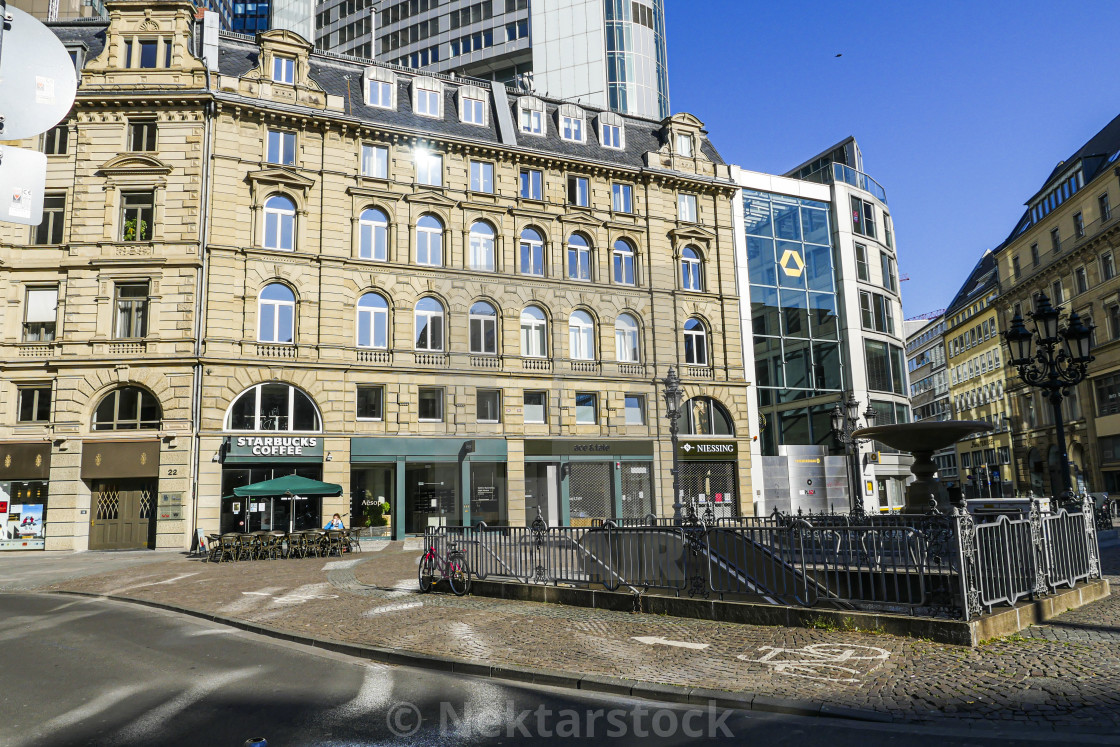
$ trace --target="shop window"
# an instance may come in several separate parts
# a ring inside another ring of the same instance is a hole
[[[469,235],[469,268],[474,270],[494,272],[495,268],[495,231],[489,224],[480,221],[472,224]]]
[[[548,408],[547,405],[547,392],[543,391],[525,391],[523,400],[524,404],[523,410],[524,420],[525,424],[540,424],[547,423]]]
[[[681,260],[682,286],[683,290],[702,291],[703,289],[702,274],[701,273],[702,266],[699,253],[694,247],[685,247],[682,251]]]
[[[434,266],[442,266],[442,251],[443,223],[433,215],[424,215],[417,221],[417,236],[416,263],[421,265]]]
[[[366,293],[359,299],[357,313],[357,346],[381,349],[388,349],[388,301],[378,293]]]
[[[159,429],[161,423],[162,413],[158,402],[154,396],[144,389],[129,386],[116,389],[104,397],[95,409],[92,427],[94,431],[115,430]]]
[[[138,192],[122,192],[120,235],[120,241],[150,241],[153,234],[154,194],[151,190]]]
[[[387,179],[388,163],[388,147],[382,146],[362,144],[361,162],[362,176],[383,179]]]
[[[141,338],[146,336],[148,324],[149,290],[149,282],[117,283],[115,290],[115,304],[116,314],[115,335],[116,339]]]
[[[58,291],[57,286],[48,288],[28,288],[26,292],[23,332],[23,342],[49,342],[55,340]]]
[[[251,387],[241,394],[231,405],[226,422],[226,429],[235,431],[312,432],[321,430],[321,420],[317,407],[308,395],[296,387],[281,383],[266,383]]]
[[[547,357],[548,353],[547,342],[547,321],[545,313],[539,308],[535,306],[529,306],[522,311],[520,320],[521,328],[521,356],[526,357]]]
[[[375,208],[370,208],[362,211],[359,220],[359,258],[380,261],[387,261],[388,229],[388,218],[384,212]]]
[[[294,251],[296,212],[296,207],[293,201],[284,195],[273,195],[266,200],[264,207],[264,248],[281,251]]]
[[[591,249],[588,240],[579,233],[570,235],[568,243],[568,275],[569,279],[585,281],[591,281]]]
[[[646,425],[646,404],[644,395],[632,394],[627,394],[625,397],[625,421],[627,425]]]
[[[525,275],[544,276],[544,252],[543,239],[537,231],[531,228],[525,228],[521,234],[519,251],[520,257],[520,272]]]
[[[470,350],[471,354],[488,355],[496,355],[498,346],[497,341],[497,313],[491,304],[484,302],[477,302],[471,306],[469,314],[469,326]]]
[[[383,408],[384,390],[383,386],[359,385],[356,390],[356,417],[360,420],[370,420],[381,421],[383,417]]]
[[[735,431],[732,419],[725,407],[718,401],[710,397],[696,397],[687,401],[683,407],[684,431],[686,435],[702,435],[735,436]]]
[[[585,311],[577,310],[569,317],[569,355],[572,360],[594,360],[595,355],[594,334],[594,323],[590,315]]]
[[[65,194],[49,194],[44,196],[42,220],[39,225],[32,229],[32,243],[36,245],[61,244],[63,240],[66,198]]]
[[[621,363],[638,363],[640,359],[639,348],[639,330],[638,325],[634,317],[628,314],[621,314],[615,322],[616,360]]]
[[[18,423],[46,422],[50,421],[51,399],[51,386],[39,386],[35,387],[18,387]]]
[[[598,423],[598,399],[596,393],[582,392],[577,392],[575,396],[576,402],[576,424],[594,425]]]
[[[705,326],[699,319],[691,318],[685,323],[684,332],[685,356],[685,363],[689,365],[702,366],[708,366],[707,331]]]
[[[476,392],[476,420],[480,423],[496,423],[500,422],[500,390],[494,389],[478,389]]]
[[[442,352],[444,345],[444,309],[441,303],[433,298],[427,297],[419,300],[416,305],[414,314],[415,322],[415,347],[416,351]]]
[[[615,283],[631,285],[635,284],[635,252],[628,242],[620,239],[614,243],[612,252],[614,279]]]
[[[265,287],[260,294],[258,305],[258,342],[291,344],[294,340],[295,296],[291,289],[281,283],[274,283]]]
[[[444,418],[444,390],[440,388],[419,388],[418,393],[418,417],[421,422],[442,422]]]

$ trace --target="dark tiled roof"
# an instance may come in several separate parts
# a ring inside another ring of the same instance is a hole
[[[65,22],[48,22],[47,25],[64,44],[79,43],[84,43],[88,50],[85,59],[91,59],[100,55],[104,48],[107,23],[101,19],[79,19]]]
[[[946,309],[945,316],[949,315],[958,309],[974,302],[985,295],[987,291],[997,289],[999,285],[998,270],[995,252],[988,251],[973,268],[968,277]]]

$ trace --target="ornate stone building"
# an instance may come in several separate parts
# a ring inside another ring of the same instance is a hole
[[[388,503],[395,537],[441,523],[521,523],[541,512],[552,524],[672,513],[671,451],[661,380],[674,365],[684,381],[681,490],[728,513],[751,512],[747,401],[735,274],[729,173],[697,119],[684,113],[656,122],[513,93],[500,85],[419,73],[319,52],[290,31],[206,39],[189,3],[109,2],[110,21],[52,25],[62,40],[82,52],[82,82],[72,117],[37,143],[49,153],[48,219],[38,229],[0,225],[0,271],[8,297],[3,343],[7,348],[1,449],[10,454],[0,480],[36,479],[45,513],[47,548],[187,545],[193,531],[318,526],[336,510],[361,525],[377,503]],[[235,487],[292,473],[343,485],[340,498],[245,500],[230,497]],[[717,442],[719,457],[696,458],[703,442]]]

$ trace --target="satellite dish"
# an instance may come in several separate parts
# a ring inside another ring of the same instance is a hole
[[[54,127],[68,114],[74,101],[77,84],[75,65],[61,41],[44,25],[27,13],[8,5],[7,12],[12,18],[9,26],[3,30],[0,51],[0,126],[0,140],[17,140],[33,137]]]

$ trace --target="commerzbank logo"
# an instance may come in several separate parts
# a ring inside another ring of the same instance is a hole
[[[787,249],[781,258],[779,263],[785,275],[792,277],[800,277],[804,269],[804,261],[800,254],[794,249]]]

